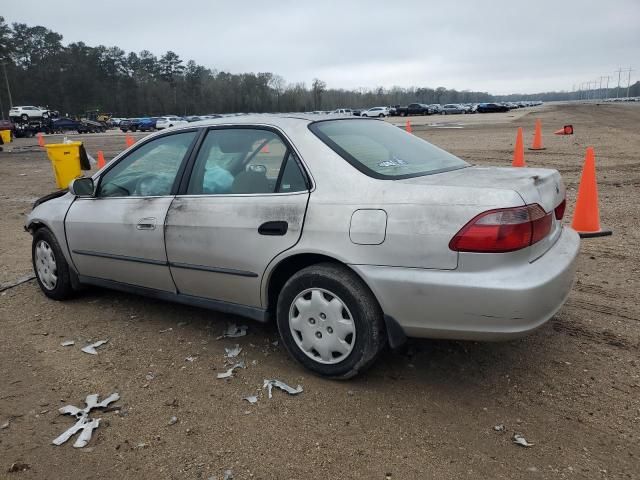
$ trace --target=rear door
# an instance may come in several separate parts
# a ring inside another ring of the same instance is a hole
[[[170,207],[166,222],[166,247],[171,273],[180,294],[257,307],[261,307],[260,286],[262,275],[270,261],[281,252],[290,248],[298,241],[302,230],[309,194],[308,180],[294,151],[279,133],[274,130],[258,127],[220,127],[210,129],[203,140],[193,164],[192,171],[183,193],[177,196]]]
[[[164,224],[166,215],[176,189],[186,156],[195,142],[197,130],[165,135],[144,143],[109,168],[99,179],[95,198],[77,198],[69,209],[65,222],[67,240],[73,261],[80,275],[164,291],[176,291],[167,264],[164,240]]]

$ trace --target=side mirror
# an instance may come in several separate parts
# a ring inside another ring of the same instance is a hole
[[[69,192],[76,196],[81,197],[90,197],[94,196],[94,180],[90,177],[80,177],[82,178],[77,178],[71,181],[69,185]]]

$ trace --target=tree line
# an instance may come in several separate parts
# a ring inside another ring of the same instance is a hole
[[[122,117],[169,114],[188,115],[239,112],[289,112],[327,110],[342,107],[358,108],[385,105],[407,104],[413,102],[440,104],[495,101],[501,99],[485,92],[465,91],[444,88],[410,87],[343,89],[328,88],[325,82],[315,78],[309,87],[304,83],[289,83],[281,76],[270,72],[250,73],[232,73],[204,67],[191,60],[185,61],[171,50],[158,57],[148,50],[128,53],[116,46],[88,46],[83,41],[63,45],[61,35],[43,26],[32,26],[22,23],[8,24],[0,15],[0,76],[4,77],[0,83],[0,108],[4,115],[11,105],[39,105],[71,115],[80,115],[86,111],[96,109]],[[568,99],[569,92],[551,92],[533,97],[537,99]],[[519,94],[518,99],[527,98]]]

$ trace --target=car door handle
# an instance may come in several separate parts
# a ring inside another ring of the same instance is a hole
[[[275,236],[281,236],[286,234],[288,229],[288,223],[285,221],[270,221],[262,224],[258,229],[258,233],[262,235]]]
[[[156,226],[156,218],[154,217],[148,217],[139,220],[136,226],[137,230],[155,230]]]

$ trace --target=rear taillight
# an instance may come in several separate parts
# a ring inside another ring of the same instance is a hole
[[[526,205],[527,206],[492,210],[481,213],[464,226],[452,239],[448,245],[451,250],[462,252],[491,253],[501,253],[514,251],[530,246],[541,240],[550,233],[553,221],[551,213],[546,213],[540,205],[536,204]]]
[[[564,199],[554,210],[555,218],[558,220],[562,220],[563,217],[565,212],[566,206],[566,199]]]

